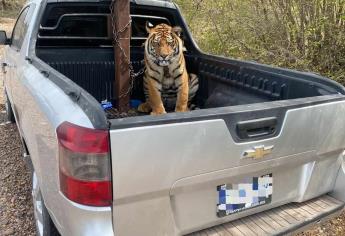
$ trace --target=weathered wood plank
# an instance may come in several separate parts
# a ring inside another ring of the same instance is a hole
[[[328,208],[332,208],[334,204],[335,203],[331,202],[325,198],[319,200],[328,205]]]
[[[309,206],[305,204],[301,203],[298,203],[296,206],[296,208],[300,209],[298,210],[302,209],[308,212],[313,216],[319,213],[319,212],[315,210]]]
[[[298,220],[293,217],[288,213],[283,210],[282,208],[280,208],[272,210],[279,215],[291,224],[295,224],[299,222]]]
[[[292,205],[290,204],[286,206],[288,208],[296,212],[297,212],[307,219],[311,218],[313,217],[313,213],[312,215],[309,211],[307,211],[301,207],[300,207],[296,205]]]
[[[325,209],[331,208],[330,207],[330,205],[329,205],[321,200],[322,199],[317,199],[313,202],[316,204],[324,208]]]
[[[290,215],[298,221],[302,221],[307,217],[303,214],[301,214],[301,213],[294,210],[290,207],[287,205],[283,206],[281,208]],[[309,215],[306,216],[309,217]]]
[[[247,225],[247,227],[251,229],[253,231],[258,235],[267,235],[267,233],[258,225],[253,221],[251,220],[247,217],[240,220],[242,221],[242,222]]]
[[[208,236],[219,236],[219,235],[215,229],[213,228],[209,228],[211,229],[206,229],[205,232],[206,232]]]
[[[245,236],[240,230],[231,223],[227,223],[223,225],[225,229],[233,235],[236,236]]]
[[[208,236],[206,232],[205,231],[204,229],[202,232],[201,230],[197,236]]]
[[[217,232],[219,236],[234,236],[222,226],[218,226],[216,227],[215,228],[215,229]]]
[[[317,211],[318,212],[324,212],[328,210],[320,206],[313,202],[308,202],[308,206]]]
[[[275,232],[274,228],[273,228],[263,220],[256,215],[252,215],[254,216],[250,216],[249,219],[250,219],[263,229],[266,233],[271,234],[273,234]]]
[[[322,198],[322,200],[326,199],[329,203],[331,203],[332,206],[341,204],[342,202],[338,200],[335,200],[337,199],[331,197],[328,195],[324,195]]]
[[[250,216],[227,223],[205,230],[198,232],[200,234],[192,234],[197,236],[244,236],[265,235],[269,235],[283,232],[289,228],[303,223],[307,220],[319,218],[317,217],[326,212],[330,212],[335,209],[343,207],[343,203],[328,196],[324,196],[319,198],[313,199],[303,203],[292,203]]]
[[[245,223],[244,225],[240,220],[235,220],[237,221],[232,222],[233,225],[241,231],[244,235],[249,236],[255,236],[255,233],[249,228],[248,227]]]
[[[275,230],[279,230],[283,227],[281,225],[276,222],[270,217],[264,213],[259,213],[261,214],[256,215],[260,218],[273,228]]]
[[[283,227],[287,227],[291,224],[288,222],[273,211],[270,211],[265,214],[270,217],[273,220]]]

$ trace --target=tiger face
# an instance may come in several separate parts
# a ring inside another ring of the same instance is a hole
[[[156,65],[164,67],[171,65],[178,56],[182,51],[182,40],[180,39],[181,29],[180,27],[172,27],[166,24],[160,24],[154,27],[146,26],[149,36],[145,44],[145,49],[147,50],[147,54],[150,60],[154,62]]]

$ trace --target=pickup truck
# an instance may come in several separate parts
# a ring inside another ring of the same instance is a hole
[[[199,90],[193,102],[198,109],[183,113],[171,113],[160,116],[145,115],[123,118],[110,117],[101,105],[103,101],[114,101],[114,56],[109,1],[97,0],[29,0],[21,12],[9,39],[4,31],[0,31],[0,43],[6,45],[3,66],[7,117],[9,121],[16,122],[23,145],[24,159],[32,168],[32,189],[34,212],[38,235],[94,236],[121,235],[274,235],[295,233],[339,214],[344,207],[345,195],[345,88],[331,80],[315,74],[278,68],[266,65],[205,54],[196,45],[177,5],[168,0],[131,0],[132,33],[131,42],[131,60],[135,71],[141,70],[144,51],[142,45],[146,38],[145,23],[165,23],[182,28],[186,50],[185,55],[189,73],[199,75]],[[130,99],[144,101],[141,76],[134,81]]]

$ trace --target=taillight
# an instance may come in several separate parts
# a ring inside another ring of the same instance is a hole
[[[92,206],[110,206],[112,199],[111,174],[109,148],[109,138],[108,131],[91,129],[75,125],[68,122],[63,122],[57,129],[57,135],[59,143],[59,159],[60,181],[60,190],[70,200],[80,204]]]

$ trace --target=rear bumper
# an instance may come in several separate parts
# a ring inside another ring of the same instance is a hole
[[[321,223],[340,214],[344,207],[344,203],[326,195],[317,198],[313,199],[303,203],[292,203],[250,216],[234,221],[193,233],[187,236],[200,235],[206,235],[210,234],[215,236],[222,235],[240,235],[244,236],[251,235],[289,235],[306,229],[313,226]],[[107,236],[114,235],[111,218],[111,208],[98,208],[88,207],[69,202],[72,208],[65,209],[66,217],[60,222],[63,226],[56,224],[59,231],[62,236],[67,235],[81,235],[85,236],[98,235]]]
[[[294,233],[299,232],[340,214],[344,207],[344,203],[333,198],[327,195],[325,195],[303,203],[292,203],[263,212],[234,221],[210,228],[189,235],[187,236],[198,235],[207,235],[211,233],[215,236],[226,235],[288,235]]]

